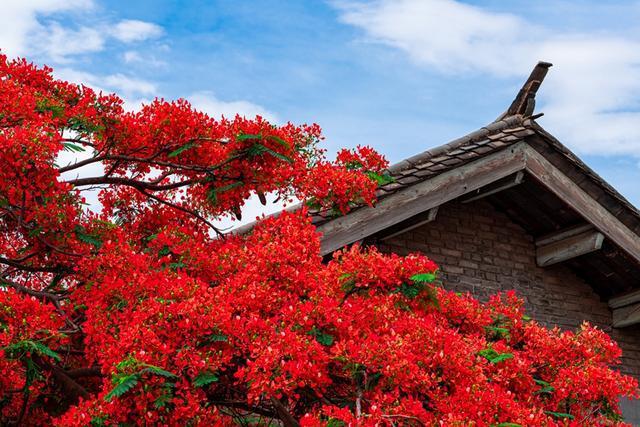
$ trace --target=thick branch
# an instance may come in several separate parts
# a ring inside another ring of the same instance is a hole
[[[98,185],[109,185],[109,184],[129,186],[138,189],[157,191],[162,191],[175,189],[193,184],[199,181],[195,180],[190,180],[180,181],[164,185],[160,185],[149,182],[136,180],[131,178],[119,177],[102,176],[96,177],[79,178],[66,181],[67,183],[77,187],[79,186]]]
[[[86,400],[90,399],[91,396],[87,390],[73,379],[61,368],[55,365],[46,362],[38,356],[33,355],[33,359],[36,364],[46,370],[50,371],[55,381],[59,385],[68,393],[69,393],[72,401],[77,401],[78,396]]]
[[[65,374],[71,378],[76,378],[94,376],[103,376],[100,367],[85,367],[81,368],[73,369],[65,371]]]
[[[63,271],[61,266],[41,266],[41,267],[26,265],[16,261],[2,257],[0,257],[0,264],[4,264],[18,269],[23,271],[34,272],[49,272],[54,273]]]
[[[278,416],[283,423],[284,427],[299,427],[299,423],[295,419],[278,399],[271,397],[271,401]]]
[[[1,284],[8,286],[20,292],[37,298],[43,300],[47,300],[59,306],[59,301],[65,299],[64,295],[50,293],[50,292],[34,290],[9,280],[4,277],[0,279]]]
[[[232,401],[224,400],[222,401],[210,400],[209,403],[216,406],[241,409],[246,411],[250,413],[253,413],[261,415],[272,418],[278,418],[277,414],[267,409],[261,407],[248,405],[245,401]]]

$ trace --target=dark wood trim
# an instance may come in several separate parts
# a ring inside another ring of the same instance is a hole
[[[611,297],[608,302],[609,307],[613,309],[619,308],[640,302],[640,289]]]
[[[568,228],[538,237],[535,241],[535,246],[543,246],[569,238],[583,233],[588,231],[595,230],[592,224],[587,223],[584,224]]]
[[[505,149],[436,176],[431,179],[420,182],[382,199],[375,207],[360,208],[343,217],[338,218],[322,225],[317,229],[323,234],[321,253],[325,255],[354,242],[361,240],[427,210],[438,206],[524,169],[525,165],[524,150],[526,145],[523,141]]]
[[[389,228],[376,235],[377,239],[380,241],[385,241],[403,233],[407,232],[435,220],[438,212],[438,207],[434,207]]]
[[[612,310],[612,326],[615,328],[621,328],[638,324],[640,323],[640,303],[636,303],[634,304]]]
[[[517,173],[504,179],[495,182],[482,188],[470,193],[461,199],[461,203],[466,204],[486,197],[497,193],[514,187],[522,183],[524,179],[524,171],[518,171]]]
[[[567,231],[563,231],[557,234],[564,237],[546,244],[540,245],[536,242],[536,261],[538,266],[543,267],[549,266],[593,252],[602,248],[604,238],[603,234],[595,230],[589,230],[578,234],[572,234],[567,237]]]
[[[640,263],[640,237],[631,230],[588,194],[578,185],[570,179],[533,148],[526,146],[524,149],[526,166],[526,170],[545,187],[568,204],[587,221],[630,256],[635,261]]]

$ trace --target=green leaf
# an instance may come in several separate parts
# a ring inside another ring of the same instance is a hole
[[[213,204],[217,204],[217,195],[219,194],[244,185],[244,182],[238,181],[219,187],[213,187],[208,190],[208,200]]]
[[[50,105],[46,99],[36,100],[36,106],[35,111],[42,113],[47,112],[51,112],[53,118],[60,118],[64,116],[64,107],[57,105]]]
[[[207,342],[226,342],[228,341],[228,337],[226,335],[222,334],[212,334],[205,337],[205,338]]]
[[[199,373],[193,381],[193,385],[196,387],[200,388],[217,381],[219,380],[219,377],[215,374],[209,371]]]
[[[170,158],[178,156],[178,155],[187,150],[195,146],[195,143],[191,142],[184,145],[169,153],[168,156]]]
[[[411,280],[417,283],[431,283],[435,280],[436,276],[435,274],[429,273],[425,273],[421,274],[417,274],[410,277]]]
[[[487,359],[490,363],[495,364],[514,357],[512,353],[504,353],[500,354],[491,348],[481,350],[477,354]]]
[[[148,373],[152,373],[150,374],[161,376],[168,378],[176,378],[178,377],[174,374],[159,367],[152,365],[145,365],[146,367],[140,371],[139,370],[139,374]]]
[[[65,142],[63,143],[64,149],[65,151],[76,152],[84,152],[85,150],[84,148],[78,145],[69,142]]]
[[[35,350],[41,355],[47,356],[58,361],[62,360],[61,359],[58,353],[55,352],[47,346],[41,343],[36,341],[32,341]]]
[[[551,411],[545,411],[546,414],[551,415],[558,418],[565,418],[573,420],[575,417],[575,416],[568,413],[555,412]]]
[[[86,233],[84,229],[80,225],[76,225],[75,232],[76,236],[81,242],[93,245],[97,248],[101,247],[103,243],[100,239],[96,237]]]
[[[131,374],[120,379],[117,385],[104,397],[105,401],[109,402],[115,397],[119,397],[123,395],[134,387],[135,387],[139,380],[138,374]]]
[[[255,140],[260,140],[263,138],[261,134],[241,134],[236,137],[237,142],[238,141]]]
[[[292,159],[265,146],[259,143],[256,143],[247,149],[247,156],[252,157],[260,156],[266,153],[272,155],[272,156],[289,163],[293,163]]]
[[[417,283],[414,285],[410,285],[403,282],[397,289],[396,291],[401,293],[408,298],[412,299],[419,295],[424,289],[424,287],[421,283]]]
[[[170,403],[173,397],[171,394],[165,394],[162,394],[155,399],[154,403],[154,407],[157,409],[161,409],[166,406]]]
[[[486,348],[488,349],[484,349],[478,352],[478,354],[488,360],[490,360],[499,354],[492,348]]]
[[[33,382],[39,375],[38,369],[36,365],[30,357],[26,361],[26,368],[25,383],[23,389],[23,394],[29,394],[29,388]]]
[[[167,264],[164,268],[168,268],[172,271],[176,271],[180,268],[182,268],[186,267],[186,264],[184,262],[180,261],[179,262],[171,263]]]
[[[539,385],[544,386],[548,386],[551,385],[547,382],[539,379],[535,379],[534,377],[534,382]]]
[[[505,334],[509,333],[509,329],[500,327],[490,326],[485,326],[485,329],[491,331],[503,334]]]
[[[310,335],[315,336],[317,342],[322,345],[327,346],[328,346],[332,345],[334,341],[334,337],[332,335],[325,333],[318,329],[314,326],[308,333]]]
[[[382,186],[390,183],[395,182],[395,178],[388,174],[381,175],[370,171],[366,173],[369,178],[375,181],[380,186]]]
[[[344,282],[341,286],[341,290],[346,293],[350,293],[354,291],[356,287],[356,282],[355,278],[350,278]],[[346,276],[343,274],[340,278],[344,277],[348,278],[350,276]],[[350,273],[345,273],[348,274]]]
[[[556,390],[555,389],[553,386],[545,386],[543,387],[534,393],[535,394],[552,393]]]
[[[317,333],[315,337],[317,342],[322,345],[327,346],[328,346],[332,345],[334,341],[334,337],[332,335],[324,333]]]
[[[102,417],[98,417],[96,416],[91,419],[90,424],[93,427],[102,427],[106,426],[105,422],[108,418],[106,416]]]
[[[491,364],[496,364],[505,360],[510,359],[514,357],[513,354],[509,353],[502,353],[504,354],[500,354],[489,360]]]
[[[24,340],[9,345],[3,348],[3,349],[9,358],[17,359],[21,357],[26,352],[36,353],[43,356],[47,356],[59,361],[61,360],[59,355],[48,347],[40,342],[29,340]]]
[[[290,148],[290,144],[286,141],[279,137],[274,135],[271,135],[267,136],[267,138],[281,145],[286,148]]]

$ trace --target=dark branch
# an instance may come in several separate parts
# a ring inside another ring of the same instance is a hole
[[[278,399],[271,397],[271,401],[278,416],[283,423],[284,427],[299,427],[299,423],[295,419]]]

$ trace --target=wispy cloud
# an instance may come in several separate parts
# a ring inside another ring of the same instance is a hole
[[[66,29],[59,24],[54,22],[46,28],[42,27],[37,36],[38,42],[34,44],[33,49],[42,53],[56,62],[67,62],[69,56],[96,52],[103,50],[105,43],[105,39],[103,35],[100,31],[93,28],[85,27],[81,27],[76,30]]]
[[[237,114],[249,118],[253,118],[258,115],[273,123],[277,123],[278,119],[277,115],[261,106],[245,100],[227,101],[220,100],[212,92],[205,91],[194,93],[187,97],[195,108],[204,112],[213,117],[219,118],[224,115],[227,118],[233,118]]]
[[[452,0],[380,0],[369,2],[341,1],[335,3],[343,22],[362,29],[368,41],[387,45],[405,52],[418,65],[452,75],[485,74],[505,78],[526,75],[538,59],[555,63],[541,94],[541,110],[546,111],[545,125],[565,142],[583,153],[632,155],[640,158],[640,115],[637,102],[640,97],[640,40],[609,35],[561,31],[534,24],[521,16],[509,13],[500,13]]]
[[[12,57],[30,55],[38,55],[47,60],[62,63],[69,62],[74,55],[101,52],[110,40],[115,40],[128,44],[160,37],[164,34],[162,27],[153,23],[137,20],[124,20],[111,22],[100,17],[95,12],[96,6],[92,0],[6,0],[2,3],[3,13],[0,17],[0,50]],[[52,17],[58,13],[79,14],[83,13],[90,18],[91,25],[76,25],[73,19],[57,20]]]
[[[90,87],[96,91],[106,93],[116,93],[124,99],[125,103],[125,107],[129,110],[135,110],[139,109],[142,103],[147,103],[155,97],[158,93],[158,89],[154,83],[149,81],[120,73],[104,75],[100,75],[71,68],[58,67],[54,71],[54,75],[58,78],[79,84],[83,84]]]
[[[112,36],[119,40],[127,43],[141,41],[159,37],[164,33],[163,28],[153,23],[137,20],[122,20],[114,26],[111,32]]]
[[[2,14],[0,18],[0,48],[6,53],[12,56],[24,55],[33,50],[33,45],[37,43],[37,39],[46,32],[46,27],[38,19],[38,15],[45,16],[58,12],[86,10],[94,6],[91,0],[4,0],[2,4]],[[46,42],[46,39],[40,41]]]

